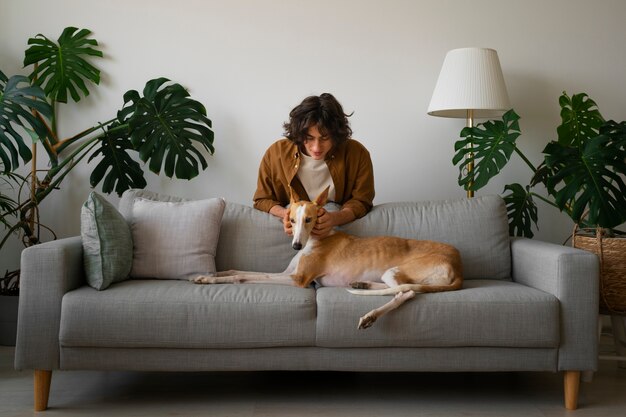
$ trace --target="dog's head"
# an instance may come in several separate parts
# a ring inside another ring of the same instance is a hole
[[[291,190],[289,213],[289,219],[292,225],[293,235],[292,246],[295,250],[299,250],[303,248],[309,240],[312,230],[316,223],[318,216],[318,210],[324,206],[327,202],[328,197],[329,187],[324,190],[312,201],[301,201],[297,195]]]

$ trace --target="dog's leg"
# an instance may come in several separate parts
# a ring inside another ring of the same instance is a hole
[[[200,275],[190,280],[197,284],[218,284],[237,283],[238,281],[236,275],[231,275],[227,276],[223,275],[218,275],[210,276]]]
[[[386,284],[378,282],[366,281],[357,281],[350,284],[350,287],[354,289],[372,290],[377,289],[386,289],[390,287]]]
[[[371,327],[376,320],[382,316],[393,310],[397,308],[407,301],[415,297],[416,293],[412,290],[404,292],[400,292],[395,295],[393,299],[381,307],[371,311],[364,316],[359,319],[358,329],[365,329]]]
[[[254,274],[247,276],[243,277],[240,283],[251,284],[273,284],[282,285],[297,286],[293,279],[291,275],[285,275],[282,273],[278,273],[276,274],[272,274],[258,275]]]
[[[198,276],[190,280],[197,284],[270,284],[289,285],[293,286],[296,285],[290,275],[286,275],[283,273],[265,273],[238,271],[231,271],[238,273],[234,275]]]
[[[199,276],[190,280],[197,284],[218,284],[235,283],[240,284],[242,283],[257,284],[269,283],[283,285],[296,285],[292,277],[292,275],[298,265],[302,252],[298,252],[290,262],[286,270],[280,273],[272,273],[249,271],[232,270],[220,271],[211,276]]]
[[[350,287],[354,289],[363,290],[382,290],[387,289],[391,287],[396,287],[398,284],[396,277],[400,270],[398,267],[393,267],[388,269],[384,272],[380,278],[382,282],[372,281],[359,281],[351,283]]]

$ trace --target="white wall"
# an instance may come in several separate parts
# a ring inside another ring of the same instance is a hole
[[[280,135],[289,110],[307,95],[332,91],[352,116],[353,134],[371,150],[376,178],[376,203],[403,200],[419,200],[464,197],[464,192],[456,183],[458,170],[452,166],[453,146],[465,121],[427,116],[426,111],[446,51],[470,45],[497,49],[513,106],[521,117],[522,136],[517,143],[536,164],[547,141],[554,138],[559,119],[558,97],[562,91],[588,93],[598,104],[605,118],[626,119],[626,49],[625,2],[620,0],[528,0],[522,1],[464,0],[320,0],[316,1],[272,0],[208,0],[110,0],[103,2],[72,0],[1,0],[0,5],[0,67],[6,74],[25,73],[21,66],[27,39],[40,32],[55,40],[67,25],[89,28],[102,47],[106,59],[96,61],[104,76],[101,85],[79,104],[65,106],[60,116],[60,128],[67,136],[114,116],[121,105],[124,91],[143,88],[146,81],[163,75],[186,86],[194,98],[204,103],[215,128],[215,155],[209,158],[210,167],[191,183],[150,175],[148,189],[193,198],[220,196],[239,203],[251,204],[258,164],[264,150]],[[80,207],[90,190],[87,178],[91,169],[83,163],[42,206],[43,219],[62,237],[78,234]],[[572,229],[568,217],[541,205],[539,238],[561,243]],[[529,181],[530,171],[517,158],[480,194],[500,193],[505,183]],[[19,265],[15,254],[3,251],[2,270]]]

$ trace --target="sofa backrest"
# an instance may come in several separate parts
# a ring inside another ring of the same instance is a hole
[[[281,221],[272,215],[238,203],[227,202],[223,215],[215,260],[217,271],[233,269],[264,272],[280,272],[284,270],[295,253],[287,236],[284,234]],[[175,202],[189,201],[186,199],[139,189],[132,189],[125,191],[118,205],[119,212],[130,222],[134,199],[141,198],[159,201]]]
[[[458,249],[462,258],[464,279],[510,279],[511,269],[510,241],[506,207],[502,198],[496,195],[488,195],[479,197],[427,202],[396,202],[377,205],[365,216],[343,227],[342,231],[359,236],[367,236],[388,235],[414,239],[439,241],[453,245]]]
[[[344,232],[360,236],[370,236],[387,235],[444,242],[455,246],[461,254],[465,279],[510,279],[511,261],[506,206],[500,197],[495,195],[433,202],[396,202],[377,205],[365,216],[341,228]],[[217,270],[235,269],[252,271],[277,272],[284,270],[295,253],[291,247],[290,240],[283,232],[281,221],[272,215],[238,203],[227,202],[222,221],[216,257]],[[133,199],[139,197],[163,201],[184,201],[184,199],[159,194],[143,190],[128,190],[119,202],[120,212],[128,219],[132,209]]]

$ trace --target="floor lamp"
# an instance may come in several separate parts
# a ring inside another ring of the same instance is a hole
[[[452,50],[447,53],[428,108],[428,115],[453,118],[465,118],[468,127],[474,127],[474,119],[486,119],[497,118],[511,108],[497,52],[493,49],[481,48],[462,48]],[[467,155],[471,160],[467,163],[468,177],[473,172],[473,154]],[[467,197],[473,197],[472,182],[468,184]]]

